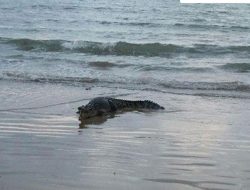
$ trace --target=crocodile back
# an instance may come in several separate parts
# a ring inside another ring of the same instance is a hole
[[[156,110],[164,109],[165,108],[156,103],[149,100],[135,101],[126,100],[110,98],[109,101],[110,102],[111,102],[115,105],[117,110],[128,109],[139,110],[141,109]]]

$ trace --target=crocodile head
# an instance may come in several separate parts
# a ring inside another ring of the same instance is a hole
[[[84,106],[84,105],[78,108],[79,118],[80,121],[83,121],[89,118],[91,118],[97,116],[102,116],[106,114],[104,113],[108,113],[111,109],[108,99],[104,97],[98,97],[93,99],[88,103],[88,104]]]
[[[92,108],[93,107],[86,106],[82,106],[78,108],[79,117],[79,121],[80,120],[82,121],[92,117],[94,117],[98,115],[98,111],[97,110]]]
[[[97,108],[96,107],[89,104],[88,105],[79,107],[78,109],[79,119],[80,121],[84,121],[84,120],[98,116],[101,116],[105,114],[106,112],[106,110],[105,109]]]

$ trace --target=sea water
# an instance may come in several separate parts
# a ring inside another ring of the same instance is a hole
[[[1,1],[0,24],[0,46],[1,50],[0,57],[0,80],[11,80],[27,82],[35,82],[62,83],[66,85],[72,85],[85,86],[91,83],[96,86],[116,87],[128,89],[136,89],[158,91],[170,91],[175,90],[182,93],[198,93],[202,90],[213,90],[213,95],[219,95],[225,90],[230,97],[231,92],[238,91],[237,96],[241,96],[241,92],[250,92],[249,74],[250,66],[249,62],[250,44],[249,5],[183,5],[176,1],[126,1],[69,1],[17,1]]]

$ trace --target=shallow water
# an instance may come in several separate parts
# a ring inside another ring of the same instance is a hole
[[[249,5],[181,5],[175,1],[134,1],[130,0],[125,3],[121,1],[39,1],[21,0],[17,2],[13,0],[5,1],[0,0],[0,160],[0,189],[18,189],[22,190],[45,189],[51,190],[60,189],[185,189],[219,190],[230,189],[248,189],[250,185],[250,137],[249,125],[250,103],[250,70]],[[97,96],[110,96],[128,99],[150,99],[165,107],[166,111],[145,113],[129,112],[81,126],[75,113],[78,106],[85,104],[92,98]]]

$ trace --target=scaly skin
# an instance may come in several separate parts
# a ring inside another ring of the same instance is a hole
[[[138,101],[134,101],[118,99],[107,97],[99,97],[92,99],[85,107],[84,105],[78,108],[79,118],[82,121],[92,117],[105,115],[120,111],[141,110],[160,110],[165,108],[161,106],[156,103],[153,102],[148,100]]]

